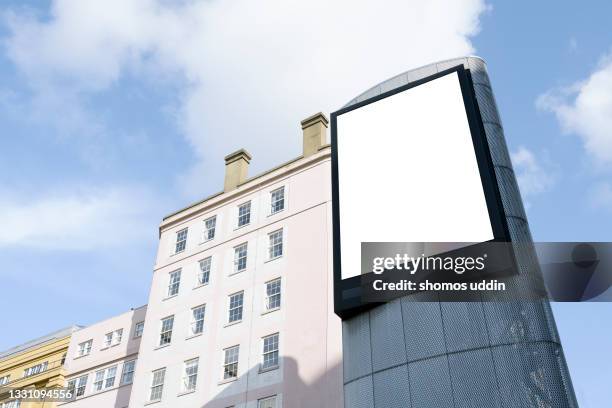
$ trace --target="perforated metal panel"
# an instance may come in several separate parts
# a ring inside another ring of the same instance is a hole
[[[439,302],[424,302],[412,301],[419,298],[419,294],[411,299],[402,299],[403,327],[404,331],[407,357],[408,361],[413,361],[442,354],[446,352],[444,341],[444,334],[440,306]]]
[[[376,371],[398,365],[406,362],[406,356],[403,330],[402,325],[397,323],[402,321],[401,307],[400,300],[398,299],[394,301],[372,310],[370,323],[371,331],[372,357],[372,363],[374,371]]]
[[[344,401],[345,407],[358,408],[375,408],[374,402],[372,376],[366,376],[346,384],[344,388]]]
[[[413,407],[417,408],[454,408],[452,388],[447,355],[409,363],[409,368],[410,390]]]
[[[378,408],[411,408],[412,406],[410,399],[410,389],[407,364],[402,365],[386,370],[381,371],[373,375],[374,383],[374,392],[375,406]]]
[[[492,354],[490,348],[483,348],[449,355],[449,363],[455,399],[455,408],[479,408],[483,407],[494,408],[502,408],[501,401],[500,392],[495,373]]]
[[[343,330],[345,393],[345,407],[408,408],[576,408],[577,404],[550,307],[547,301],[490,302],[486,297],[482,303],[414,302],[424,297],[416,294],[379,307],[344,322]],[[520,274],[508,281],[509,292],[522,293],[533,290],[540,282],[535,254],[524,209],[510,160],[499,116],[484,62],[480,58],[469,57],[437,63],[402,74],[374,87],[353,100],[351,104],[457,65],[462,64],[470,70],[492,157],[505,213],[515,251]]]
[[[457,351],[489,346],[489,342],[482,302],[455,302],[451,303],[443,302],[441,305],[444,327],[445,339],[448,353]]]
[[[343,322],[343,363],[344,381],[347,382],[372,372],[371,355],[372,351],[370,341],[369,313],[365,313]]]

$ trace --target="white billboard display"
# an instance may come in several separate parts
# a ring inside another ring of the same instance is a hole
[[[471,82],[463,67],[457,67],[446,72],[339,111],[332,114],[333,185],[334,191],[334,250],[336,281],[349,279],[362,275],[361,244],[367,242],[456,242],[477,243],[491,241],[499,237],[491,204],[495,196],[497,185],[484,179],[494,177],[481,119],[475,104]]]
[[[457,72],[455,72],[343,114],[337,117],[338,169],[339,179],[342,274],[343,279],[361,274],[361,242],[484,242],[494,238]]]

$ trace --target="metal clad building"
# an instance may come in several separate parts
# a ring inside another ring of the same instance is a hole
[[[343,357],[345,406],[352,408],[476,408],[526,408],[535,407],[573,408],[577,405],[549,301],[469,302],[415,302],[420,294],[395,300],[343,321]],[[531,272],[537,267],[536,259],[529,245],[532,241],[522,202],[504,138],[503,130],[484,61],[476,57],[467,57],[440,62],[406,72],[381,83],[349,102],[346,107],[461,64],[470,71],[475,93],[491,154],[511,239],[514,244],[520,274],[510,280],[511,290],[519,293],[530,290],[538,283],[539,276]]]

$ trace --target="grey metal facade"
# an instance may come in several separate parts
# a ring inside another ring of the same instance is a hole
[[[466,302],[417,302],[419,294],[392,301],[343,322],[343,351],[345,408],[576,408],[577,404],[551,309],[548,301]],[[375,86],[351,101],[347,106],[460,64],[470,70],[477,100],[491,152],[511,238],[515,244],[520,274],[511,280],[511,291],[529,290],[538,280],[536,259],[530,244],[532,239],[507,148],[501,123],[484,61],[477,57],[465,57],[433,64],[404,73]]]

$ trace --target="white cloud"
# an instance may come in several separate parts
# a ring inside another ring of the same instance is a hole
[[[0,247],[25,247],[41,249],[84,250],[104,248],[115,248],[127,244],[132,245],[136,242],[155,241],[155,229],[150,227],[155,223],[158,214],[153,209],[154,205],[148,193],[131,188],[111,188],[109,189],[86,189],[81,191],[75,190],[70,193],[61,193],[39,197],[26,197],[17,193],[3,192],[0,196]]]
[[[9,56],[36,93],[66,93],[83,97],[111,89],[123,76],[142,77],[179,86],[181,105],[177,110],[180,129],[194,150],[198,160],[184,184],[198,187],[195,196],[221,188],[222,156],[234,149],[245,146],[254,156],[254,170],[259,171],[299,154],[300,137],[299,121],[314,112],[334,110],[373,84],[408,69],[431,62],[474,52],[470,40],[479,30],[479,17],[487,8],[483,0],[452,0],[326,1],[268,0],[200,1],[110,0],[106,1],[54,0],[48,19],[22,11],[5,14],[11,33],[5,44]]]
[[[529,207],[531,198],[536,195],[549,191],[554,186],[556,179],[556,171],[546,154],[541,154],[539,158],[531,151],[522,146],[511,154],[512,163],[515,170],[520,190],[526,202],[526,206]]]
[[[594,160],[595,165],[599,167],[612,165],[612,56],[606,56],[600,63],[595,71],[585,80],[578,82],[567,88],[554,89],[538,97],[536,104],[539,109],[554,113],[564,133],[576,134],[582,139],[586,151]]]

